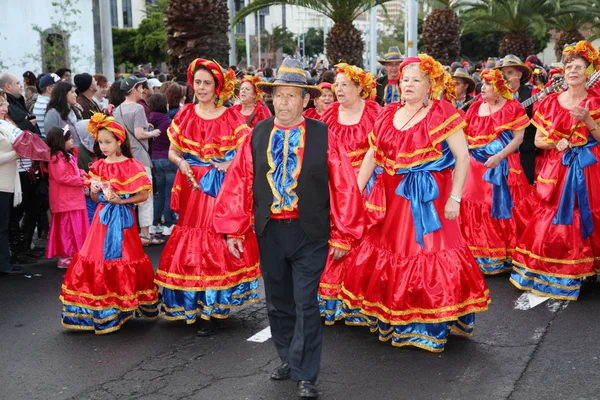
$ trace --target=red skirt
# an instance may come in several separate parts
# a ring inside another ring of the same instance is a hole
[[[499,219],[491,217],[492,197],[492,184],[485,181],[483,177],[488,168],[471,157],[468,175],[462,195],[460,214],[460,225],[462,236],[472,252],[484,274],[496,274],[513,269],[511,262],[519,236],[524,232],[529,223],[533,193],[532,188],[529,184],[520,163],[519,154],[515,153],[508,157],[509,168],[508,183],[514,206],[511,219]]]
[[[228,289],[243,283],[252,281],[260,277],[259,261],[257,240],[254,234],[246,236],[244,242],[244,252],[241,259],[234,258],[229,252],[224,235],[216,233],[213,227],[213,210],[216,199],[207,195],[201,190],[195,191],[189,186],[184,176],[178,171],[175,178],[171,199],[172,210],[179,212],[179,218],[162,253],[155,281],[159,285],[169,289],[191,291],[219,290]],[[193,166],[195,178],[198,183],[209,168]]]
[[[87,211],[83,209],[57,213],[52,213],[52,217],[46,252],[46,258],[52,258],[56,256],[63,257],[72,257],[81,249],[85,241],[89,228],[89,223]]]
[[[443,228],[424,236],[424,249],[416,242],[414,225],[409,201],[394,193],[403,176],[383,174],[377,180],[372,190],[367,207],[374,216],[370,230],[351,258],[347,259],[348,265],[340,295],[347,307],[391,325],[405,325],[413,323],[435,323],[458,320],[463,315],[486,310],[490,301],[489,292],[483,277],[475,260],[461,236],[458,221],[444,219],[444,209],[451,190],[452,170],[431,173],[439,187],[439,196],[434,204]]]

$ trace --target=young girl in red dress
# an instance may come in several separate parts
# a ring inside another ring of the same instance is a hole
[[[143,165],[132,157],[125,129],[111,118],[97,112],[92,117],[87,128],[99,145],[102,153],[107,157],[94,163],[89,171],[91,196],[98,204],[89,233],[80,252],[75,255],[65,276],[60,297],[63,304],[62,323],[64,327],[79,330],[94,330],[97,335],[116,331],[136,313],[151,319],[158,317],[158,291],[153,282],[154,273],[150,259],[145,253],[137,230],[134,206],[146,200],[152,187]]]
[[[47,143],[51,150],[51,159],[48,164],[50,209],[52,214],[46,257],[51,258],[58,256],[58,268],[68,268],[72,258],[81,248],[85,240],[89,228],[84,191],[85,182],[87,174],[77,166],[77,154],[73,146],[73,141],[68,126],[64,128],[53,127],[47,131]]]

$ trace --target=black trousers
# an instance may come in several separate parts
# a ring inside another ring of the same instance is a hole
[[[4,192],[0,192],[0,272],[7,272],[13,269],[10,261],[9,238],[9,227],[10,217],[13,201],[13,193]]]
[[[34,232],[37,224],[46,208],[44,204],[46,200],[37,190],[38,181],[32,181],[28,172],[19,172],[23,196],[23,200],[21,204],[13,208],[10,217],[10,246],[12,254],[22,254],[26,253],[30,250]]]
[[[291,378],[295,380],[316,380],[319,373],[322,344],[322,327],[317,296],[319,281],[326,263],[328,248],[327,240],[312,241],[307,238],[298,220],[275,221],[271,220],[267,225],[262,236],[258,236],[261,267],[266,293],[267,310],[273,339],[282,362],[289,362],[291,369]]]

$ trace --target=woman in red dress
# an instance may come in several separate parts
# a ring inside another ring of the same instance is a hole
[[[370,136],[371,147],[365,157],[358,179],[359,189],[364,190],[377,165],[385,171],[378,176],[367,200],[367,210],[370,215],[369,232],[348,261],[348,266],[340,295],[344,301],[346,323],[350,325],[367,325],[383,342],[391,339],[394,346],[413,346],[436,352],[443,351],[449,331],[469,335],[474,329],[474,313],[485,311],[490,300],[486,284],[475,260],[461,236],[458,221],[461,195],[469,164],[467,146],[462,129],[466,124],[450,103],[432,99],[432,93],[439,93],[443,84],[443,70],[441,65],[429,56],[423,54],[405,59],[401,66],[401,102],[389,104],[381,113]]]
[[[104,334],[116,331],[136,313],[155,320],[158,315],[158,290],[153,281],[154,273],[151,261],[145,253],[137,230],[134,206],[146,200],[153,188],[143,165],[132,157],[125,129],[111,118],[96,112],[87,124],[87,130],[99,144],[106,158],[95,162],[89,169],[91,196],[98,203],[91,227],[82,248],[73,258],[64,278],[60,298],[63,304],[62,325],[66,328],[78,330],[93,330],[97,334]]]
[[[195,59],[188,68],[188,82],[194,89],[198,104],[185,104],[178,113],[168,131],[171,142],[169,158],[179,169],[175,178],[170,208],[179,213],[179,219],[162,253],[155,282],[163,287],[161,311],[167,320],[184,320],[188,324],[193,324],[199,317],[206,321],[197,334],[204,336],[214,333],[217,327],[213,322],[213,318],[227,319],[231,309],[240,307],[249,302],[258,302],[258,279],[260,275],[257,244],[255,235],[246,235],[244,256],[237,260],[229,253],[224,236],[216,233],[213,227],[213,207],[228,167],[239,145],[249,132],[242,116],[235,110],[223,107],[222,103],[232,96],[235,85],[235,75],[231,69],[225,74],[217,63],[202,59]]]
[[[588,42],[582,40],[575,45],[568,45],[563,52],[565,69],[565,79],[568,85],[568,91],[548,95],[539,106],[532,120],[537,129],[535,146],[548,151],[536,183],[537,204],[529,225],[520,240],[514,256],[511,282],[517,287],[543,296],[567,300],[577,300],[583,277],[590,277],[600,272],[600,192],[597,185],[600,180],[600,145],[600,98],[587,91],[586,84],[588,76],[595,70],[600,70],[600,57],[597,50]]]
[[[303,114],[306,118],[308,118],[320,120],[324,113],[336,100],[334,89],[332,84],[327,82],[323,82],[316,86],[321,89],[322,94],[318,98],[314,99],[315,108],[310,108],[304,111]]]
[[[256,85],[257,83],[262,82],[261,77],[246,75],[242,80],[239,93],[240,104],[235,104],[232,108],[241,114],[244,118],[248,127],[253,128],[257,122],[271,117],[272,115],[268,107],[262,102],[263,93]]]
[[[363,159],[369,148],[368,136],[372,132],[376,120],[382,109],[380,105],[373,100],[376,95],[376,82],[372,75],[355,66],[343,63],[336,65],[336,77],[334,85],[338,101],[329,108],[320,119],[327,124],[332,135],[349,157],[356,176],[358,176]],[[332,325],[337,320],[342,319],[342,303],[338,296],[343,283],[344,267],[343,259],[334,260],[330,254],[320,281],[319,292],[321,314],[325,319],[325,324]]]
[[[463,237],[476,259],[482,272],[486,274],[496,274],[513,269],[511,262],[518,239],[529,223],[528,199],[532,191],[521,166],[518,150],[524,136],[524,130],[529,124],[529,119],[523,106],[513,98],[500,70],[486,70],[481,75],[482,81],[481,98],[471,105],[466,115],[467,128],[465,132],[470,154],[470,165],[461,203],[460,224]]]

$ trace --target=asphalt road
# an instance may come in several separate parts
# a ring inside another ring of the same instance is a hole
[[[189,399],[274,400],[295,399],[295,381],[273,382],[267,375],[279,363],[272,341],[257,343],[246,340],[268,326],[264,301],[244,308],[225,321],[219,335],[208,338],[195,337],[197,326],[161,320],[154,322],[137,319],[127,322],[119,332],[103,336],[64,330],[60,324],[61,305],[58,297],[64,272],[50,263],[24,267],[30,277],[0,278],[0,361],[0,399]],[[600,284],[586,284],[578,302],[547,301],[526,311],[520,293],[509,283],[507,275],[487,278],[493,301],[488,312],[478,315],[475,332],[471,339],[451,335],[444,353],[434,354],[419,349],[397,348],[381,342],[365,328],[340,325],[325,328],[323,359],[319,382],[322,399],[360,400],[367,399],[600,399]],[[147,251],[156,266],[162,248],[153,247]]]

